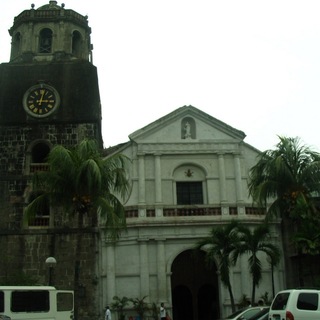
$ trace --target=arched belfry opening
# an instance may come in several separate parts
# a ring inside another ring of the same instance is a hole
[[[172,311],[174,320],[210,320],[219,318],[219,295],[217,269],[216,265],[208,266],[205,260],[205,252],[192,250],[186,250],[178,255],[173,262],[171,270],[172,272],[171,280],[172,300]]]
[[[75,57],[80,58],[81,58],[82,50],[82,38],[80,32],[76,31],[74,31],[72,35],[72,53]]]
[[[39,53],[51,53],[52,49],[52,41],[53,35],[52,30],[48,28],[45,28],[40,31],[39,40]]]
[[[13,59],[19,55],[20,53],[21,40],[21,36],[20,32],[18,32],[13,36],[12,41],[11,54],[11,58]]]

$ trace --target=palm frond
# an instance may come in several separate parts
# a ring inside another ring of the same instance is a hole
[[[44,210],[48,205],[49,201],[47,194],[43,193],[42,194],[38,194],[38,196],[26,206],[24,213],[24,222],[32,221],[35,219],[36,215],[40,213],[43,214]]]
[[[129,189],[129,184],[127,170],[128,157],[117,155],[104,159],[101,157],[97,142],[94,140],[85,139],[76,146],[71,149],[58,145],[51,150],[47,159],[49,168],[49,171],[36,173],[33,178],[33,189],[35,192],[40,191],[49,201],[51,206],[59,208],[69,213],[74,213],[91,215],[96,215],[98,211],[106,217],[107,225],[106,231],[110,231],[111,237],[116,238],[124,227],[126,223],[125,217],[124,208],[117,196],[125,197]],[[41,197],[29,205],[26,211],[30,217],[37,213],[37,203],[41,201]]]
[[[299,138],[289,138],[279,136],[280,141],[277,145],[275,150],[267,150],[259,155],[257,164],[250,169],[250,177],[248,185],[249,193],[258,204],[266,206],[271,199],[272,204],[268,212],[273,213],[280,213],[282,217],[290,215],[290,211],[294,210],[294,206],[299,204],[295,201],[297,194],[300,194],[300,204],[303,197],[307,203],[312,197],[313,193],[319,194],[320,186],[320,154],[311,150],[307,147],[302,145]]]

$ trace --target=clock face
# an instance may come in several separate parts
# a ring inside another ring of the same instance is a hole
[[[60,102],[60,98],[58,93],[56,89],[51,86],[44,84],[40,84],[32,87],[28,89],[24,95],[23,100],[23,104],[25,111],[29,114],[34,117],[46,117],[52,114],[59,106]]]

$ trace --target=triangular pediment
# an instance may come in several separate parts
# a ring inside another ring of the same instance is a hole
[[[216,142],[214,143],[239,142],[246,138],[244,132],[238,130],[213,117],[202,111],[192,106],[184,106],[177,109],[163,117],[140,129],[129,135],[130,140],[139,143],[168,143],[191,142]]]

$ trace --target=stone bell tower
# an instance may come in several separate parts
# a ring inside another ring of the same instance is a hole
[[[75,239],[72,221],[64,220],[48,207],[38,214],[32,224],[25,224],[23,217],[24,208],[33,198],[31,182],[33,173],[39,170],[46,170],[45,160],[52,147],[59,144],[70,148],[86,138],[96,139],[101,147],[103,146],[101,131],[101,110],[97,70],[92,63],[92,46],[90,38],[91,30],[88,24],[88,18],[51,0],[46,4],[37,8],[33,5],[16,16],[9,32],[12,39],[10,61],[0,65],[0,250],[2,258],[0,266],[0,284],[16,283],[19,277],[36,278],[39,284],[47,284],[47,272],[44,262],[48,256],[54,256],[57,261],[55,272],[55,287],[77,290],[77,301],[80,301],[79,314],[84,310],[94,318],[96,308],[93,295],[96,290],[92,280],[95,276],[96,264],[95,250],[96,242],[96,231],[86,230],[84,236],[86,246],[91,252],[84,252],[86,264],[82,265],[83,257],[74,257],[74,247]]]
[[[35,9],[33,4],[31,10],[26,10],[15,17],[13,26],[8,30],[12,38],[10,63],[0,64],[0,125],[16,125],[27,130],[38,128],[38,134],[32,138],[47,139],[50,132],[50,143],[74,144],[85,137],[94,137],[102,146],[101,127],[101,111],[97,71],[91,62],[92,54],[92,45],[90,41],[91,30],[88,24],[87,17],[76,12],[57,5],[57,1],[50,1],[48,4]],[[73,132],[71,141],[61,134],[68,126]],[[36,98],[42,88],[46,90],[41,100]],[[47,98],[48,94],[53,95],[51,103]]]

